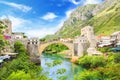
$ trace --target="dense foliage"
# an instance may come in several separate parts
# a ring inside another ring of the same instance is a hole
[[[111,51],[111,48],[107,47],[101,47],[103,48],[98,48],[98,52],[99,51],[103,53],[106,53]]]
[[[120,66],[111,66],[109,67],[101,68],[97,68],[97,69],[90,71],[92,70],[89,70],[85,71],[80,74],[78,75],[80,76],[75,76],[75,80],[120,80],[120,70],[119,72]]]
[[[78,64],[79,64],[88,69],[90,68],[103,67],[106,65],[107,61],[103,56],[85,56],[83,57],[78,60]]]
[[[54,43],[56,44],[52,44],[45,48],[44,53],[57,53],[61,52],[65,50],[68,50],[68,48],[64,45],[60,43]]]
[[[29,55],[28,57],[27,52],[24,46],[21,42],[16,42],[14,48],[15,46],[15,51],[19,53],[17,54],[19,54],[17,58],[18,59],[15,59],[9,62],[6,62],[4,63],[2,68],[0,68],[0,80],[48,80],[47,77],[45,77],[42,73],[42,68],[39,66],[37,66],[33,63],[29,61]],[[21,52],[18,52],[19,50]]]
[[[120,78],[120,71],[119,73],[120,65],[120,54],[119,52],[117,53],[110,53],[107,57],[97,56],[86,56],[82,58],[81,57],[78,61],[78,65],[79,64],[85,67],[87,69],[85,70],[81,73],[80,72],[78,77],[78,74],[76,77],[75,75],[75,80],[119,80]]]
[[[1,54],[1,53],[4,49],[7,44],[7,41],[5,39],[4,41],[3,32],[6,27],[6,25],[2,24],[4,23],[0,21],[0,56]]]

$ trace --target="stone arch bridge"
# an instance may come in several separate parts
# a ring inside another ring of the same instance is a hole
[[[39,53],[42,54],[42,53],[46,47],[47,47],[52,44],[56,43],[60,43],[64,45],[69,48],[71,56],[73,53],[73,43],[66,42],[58,41],[51,41],[53,42],[42,43],[40,44],[39,49]]]

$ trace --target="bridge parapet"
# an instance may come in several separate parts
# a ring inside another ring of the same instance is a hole
[[[38,45],[40,44],[40,42],[38,38],[30,38],[29,40],[28,38],[28,43],[26,44]]]
[[[40,44],[51,43],[59,43],[57,42],[61,43],[59,42],[64,43],[72,43],[74,42],[66,41],[68,42],[57,40],[56,41],[52,41],[44,42],[40,42]]]

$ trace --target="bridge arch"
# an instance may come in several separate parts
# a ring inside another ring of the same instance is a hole
[[[51,42],[40,44],[39,49],[39,53],[42,54],[42,53],[45,49],[47,47],[52,44],[59,43],[60,43],[66,46],[67,48],[68,46],[68,48],[71,52],[72,55],[73,48],[73,44],[71,43],[64,42],[58,41],[54,41],[52,42]]]

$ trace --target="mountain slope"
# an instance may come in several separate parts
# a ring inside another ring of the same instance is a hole
[[[70,18],[66,21],[65,21],[63,26],[62,27],[59,31],[57,31],[55,35],[58,36],[65,38],[68,37],[74,37],[80,35],[80,30],[81,28],[86,26],[89,25],[93,26],[95,31],[95,34],[99,35],[100,34],[104,34],[108,35],[114,32],[115,31],[116,31],[120,30],[120,0],[105,0],[105,2],[98,5],[87,5],[80,7],[79,7],[72,13]]]
[[[79,35],[80,33],[80,25],[81,27],[84,23],[85,22],[86,22],[91,18],[93,17],[93,13],[92,12],[94,9],[96,5],[87,5],[85,6],[79,7],[74,11],[73,12],[71,15],[71,17],[66,21],[65,21],[63,26],[56,34],[56,35],[64,37],[74,37],[74,35]]]

